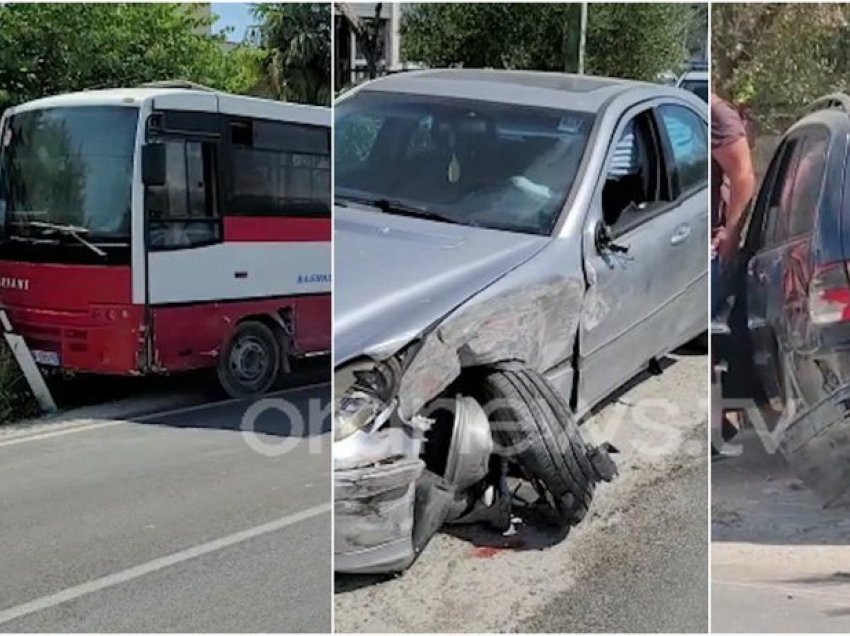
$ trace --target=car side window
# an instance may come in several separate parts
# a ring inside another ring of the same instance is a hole
[[[708,179],[708,159],[707,124],[699,115],[687,107],[679,105],[667,104],[659,107],[658,111],[672,151],[672,159],[678,184],[678,193],[687,193],[706,186]]]
[[[825,129],[819,127],[810,131],[805,138],[791,188],[787,209],[782,212],[788,215],[788,238],[801,236],[811,231],[815,220],[825,174],[829,141],[829,132]]]
[[[650,110],[642,112],[627,122],[610,149],[610,158],[601,197],[603,219],[615,235],[638,225],[655,211],[660,203],[669,200],[669,193],[664,176],[664,168],[657,131]]]
[[[783,201],[787,201],[788,194],[799,159],[800,139],[796,137],[792,137],[785,140],[777,153],[777,162],[775,176],[772,182],[764,204],[763,233],[762,246],[771,247],[781,241],[786,232],[781,226],[783,220],[781,212]]]

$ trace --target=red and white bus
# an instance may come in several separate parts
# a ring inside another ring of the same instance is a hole
[[[215,367],[224,389],[235,397],[265,392],[295,357],[329,352],[331,339],[331,250],[330,109],[250,98],[193,88],[151,87],[82,92],[41,99],[7,110],[0,121],[0,304],[40,365],[78,373],[136,375]]]

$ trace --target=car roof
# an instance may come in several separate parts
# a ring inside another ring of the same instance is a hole
[[[486,69],[441,69],[407,72],[387,76],[365,83],[352,92],[367,91],[381,91],[423,95],[463,98],[514,104],[567,109],[584,112],[597,112],[614,97],[632,93],[636,96],[667,95],[680,95],[680,89],[640,81],[583,75],[535,71],[521,71]]]

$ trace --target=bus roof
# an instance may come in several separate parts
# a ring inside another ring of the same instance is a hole
[[[49,108],[80,106],[112,105],[117,106],[140,106],[149,101],[156,102],[157,98],[178,99],[182,108],[207,112],[216,111],[227,114],[327,126],[331,125],[331,108],[283,102],[216,91],[180,88],[144,87],[94,90],[63,94],[34,100],[17,106],[9,110],[10,113]]]

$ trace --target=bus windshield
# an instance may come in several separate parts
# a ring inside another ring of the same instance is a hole
[[[0,216],[7,237],[37,237],[49,229],[69,228],[93,242],[100,238],[129,241],[134,146],[139,112],[136,107],[110,106],[77,106],[24,111],[8,117],[0,136]]]

